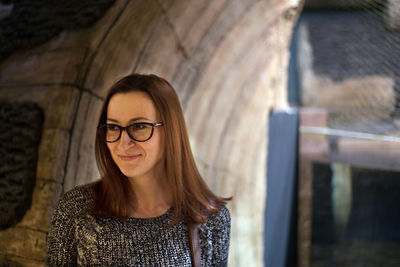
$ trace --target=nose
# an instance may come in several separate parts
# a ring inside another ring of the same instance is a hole
[[[130,147],[135,144],[135,141],[129,137],[128,132],[127,134],[126,130],[123,130],[121,134],[120,141],[119,139],[119,144],[118,144],[121,148],[126,149]]]

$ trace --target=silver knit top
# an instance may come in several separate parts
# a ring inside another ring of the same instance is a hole
[[[47,245],[46,266],[188,266],[192,266],[191,261],[188,231],[185,223],[180,221],[172,227],[167,227],[172,220],[173,210],[171,209],[161,216],[154,218],[129,218],[125,220],[121,219],[96,217],[89,214],[88,209],[94,197],[93,184],[79,186],[66,193],[57,204],[49,230],[47,238]],[[206,223],[199,225],[199,234],[202,266],[227,266],[230,235],[230,213],[225,206],[218,214],[212,215]]]

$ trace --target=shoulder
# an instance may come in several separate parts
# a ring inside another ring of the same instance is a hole
[[[229,227],[231,223],[231,218],[230,213],[225,204],[217,213],[210,215],[209,219],[208,220],[205,224],[209,227],[218,227],[216,228],[224,227],[228,226]]]
[[[59,199],[55,208],[49,228],[47,236],[47,245],[46,266],[76,266],[77,251],[76,244],[78,243],[75,235],[78,223],[86,223],[90,204],[92,201],[94,195],[93,188],[95,184],[86,184],[88,185],[78,186],[67,192]]]
[[[207,222],[199,227],[199,237],[200,235],[202,253],[204,254],[208,261],[206,265],[209,266],[227,266],[227,262],[229,250],[230,237],[231,221],[230,213],[227,207],[224,205],[218,212],[210,216]]]
[[[77,213],[86,212],[94,197],[94,193],[93,189],[96,183],[89,184],[78,186],[65,193],[59,200],[56,207],[55,213],[70,213],[72,214]]]
[[[64,196],[66,198],[78,199],[80,198],[84,199],[89,198],[92,196],[94,191],[93,190],[97,182],[93,182],[95,183],[84,184],[86,185],[81,185],[77,186],[70,190],[65,193]]]
[[[93,187],[94,189],[95,183],[90,183],[92,184],[81,185],[74,188],[64,194],[59,201],[66,204],[84,204],[93,200],[94,194]]]

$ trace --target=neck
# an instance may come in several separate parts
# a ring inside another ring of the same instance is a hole
[[[129,178],[130,183],[135,193],[137,204],[136,209],[131,212],[130,215],[132,217],[140,217],[144,218],[149,217],[157,217],[165,213],[172,205],[172,197],[167,184],[165,175],[145,175],[140,177],[135,177]]]

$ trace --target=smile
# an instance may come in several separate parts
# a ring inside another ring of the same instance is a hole
[[[141,158],[141,154],[137,154],[135,155],[119,155],[119,158],[123,161],[131,161],[139,158],[140,156]]]

